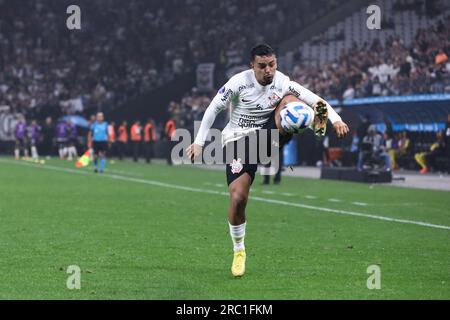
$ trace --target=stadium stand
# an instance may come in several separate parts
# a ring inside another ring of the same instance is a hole
[[[146,1],[140,0],[128,1],[125,7],[119,0],[78,1],[82,14],[82,29],[74,32],[66,28],[66,9],[70,2],[50,0],[24,1],[2,1],[0,3],[0,53],[0,105],[10,106],[12,112],[43,114],[42,110],[59,110],[63,113],[87,113],[100,109],[104,111],[122,105],[125,101],[162,86],[179,75],[191,71],[198,62],[215,62],[229,67],[241,61],[242,54],[254,42],[264,40],[273,43],[288,37],[307,21],[304,17],[312,18],[337,5],[323,0],[306,3],[308,11],[291,0],[287,0],[270,3],[260,0],[247,1],[244,6],[237,0],[214,2],[191,0]],[[290,24],[282,23],[287,20],[295,22]],[[257,13],[259,19],[250,19]],[[263,40],[260,34],[266,35]],[[316,13],[312,16],[310,10]]]
[[[326,98],[349,99],[372,96],[407,95],[422,93],[439,93],[450,92],[450,63],[448,59],[450,47],[450,19],[449,5],[444,1],[431,1],[423,2],[383,0],[378,2],[381,9],[383,20],[381,30],[371,30],[365,27],[367,16],[364,8],[355,12],[350,16],[332,26],[325,32],[300,45],[294,55],[297,63],[291,73],[292,77],[316,92],[321,92]]]

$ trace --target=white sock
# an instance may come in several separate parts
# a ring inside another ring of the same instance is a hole
[[[20,152],[19,149],[15,149],[14,152],[16,160],[17,158],[18,160],[20,156]]]
[[[32,146],[31,149],[32,158],[36,160],[38,159],[38,154],[36,146]]]
[[[244,223],[240,225],[231,225],[229,222],[230,235],[232,239],[234,248],[234,252],[236,252],[245,248],[244,242],[245,234],[246,223]]]
[[[73,159],[72,147],[68,147],[70,148],[67,148],[67,151],[68,155],[67,160],[72,161]]]
[[[74,158],[78,158],[78,156],[77,151],[75,146],[71,146],[73,147],[70,147],[70,152]]]
[[[63,159],[64,157],[64,152],[62,147],[61,149],[60,147],[59,152],[60,159]]]

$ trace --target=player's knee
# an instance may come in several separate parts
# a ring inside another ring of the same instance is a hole
[[[233,204],[238,207],[242,207],[246,205],[248,198],[248,193],[243,190],[239,189],[233,189],[235,190],[231,190],[231,199]]]

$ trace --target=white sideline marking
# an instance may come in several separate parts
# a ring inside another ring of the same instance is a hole
[[[352,204],[360,206],[367,206],[367,203],[361,202],[352,202]]]
[[[275,194],[275,192],[266,190],[265,190],[263,191],[262,192],[262,193],[267,194]]]
[[[333,209],[322,207],[307,205],[298,203],[266,198],[254,196],[249,197],[256,201],[302,208],[313,210],[360,217],[364,217],[379,220],[424,226],[439,229],[450,230],[450,226],[432,224],[426,222],[402,219],[393,218],[382,216],[349,211]],[[225,196],[229,196],[228,192],[223,192],[176,185],[152,180],[148,180],[123,176],[112,174],[106,174],[101,177],[133,182],[181,190],[195,192]],[[88,175],[93,177],[94,173],[77,169],[63,168],[50,165],[44,165],[44,166],[36,164],[12,161],[0,159],[0,162],[5,162],[11,164],[17,164],[37,168],[47,169],[57,171]]]
[[[329,200],[328,198],[328,201],[333,202],[341,202],[341,200],[339,199],[330,198]]]
[[[279,193],[282,195],[291,197],[295,195],[291,193],[281,192],[283,193]]]
[[[306,195],[305,194],[305,198],[310,199],[317,199],[317,197],[316,196]]]

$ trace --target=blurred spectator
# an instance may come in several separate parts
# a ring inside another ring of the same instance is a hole
[[[382,161],[385,170],[391,170],[391,164],[388,151],[386,147],[385,142],[381,134],[378,133],[374,125],[370,125],[367,135],[363,139],[359,153],[357,168],[359,170],[363,170],[367,167],[372,167]]]
[[[408,137],[408,133],[406,130],[400,133],[397,133],[397,138],[395,142],[394,143],[393,148],[389,151],[393,170],[397,170],[399,167],[397,161],[398,158],[407,154],[409,150],[410,146],[410,140]]]
[[[429,151],[425,152],[416,153],[415,158],[417,162],[421,168],[420,173],[423,174],[429,172],[430,168],[437,170],[437,166],[436,161],[437,157],[441,156],[445,156],[445,144],[444,133],[440,130],[436,135],[436,141],[430,146]]]
[[[343,51],[337,60],[315,66],[303,65],[301,60],[297,60],[290,74],[292,78],[314,92],[318,92],[325,98],[332,99],[348,99],[372,96],[403,95],[450,92],[450,63],[448,57],[450,53],[450,25],[448,21],[440,21],[434,26],[424,29],[419,29],[411,46],[407,48],[401,39],[390,37],[383,45],[377,38],[370,44],[356,44],[350,49]]]

